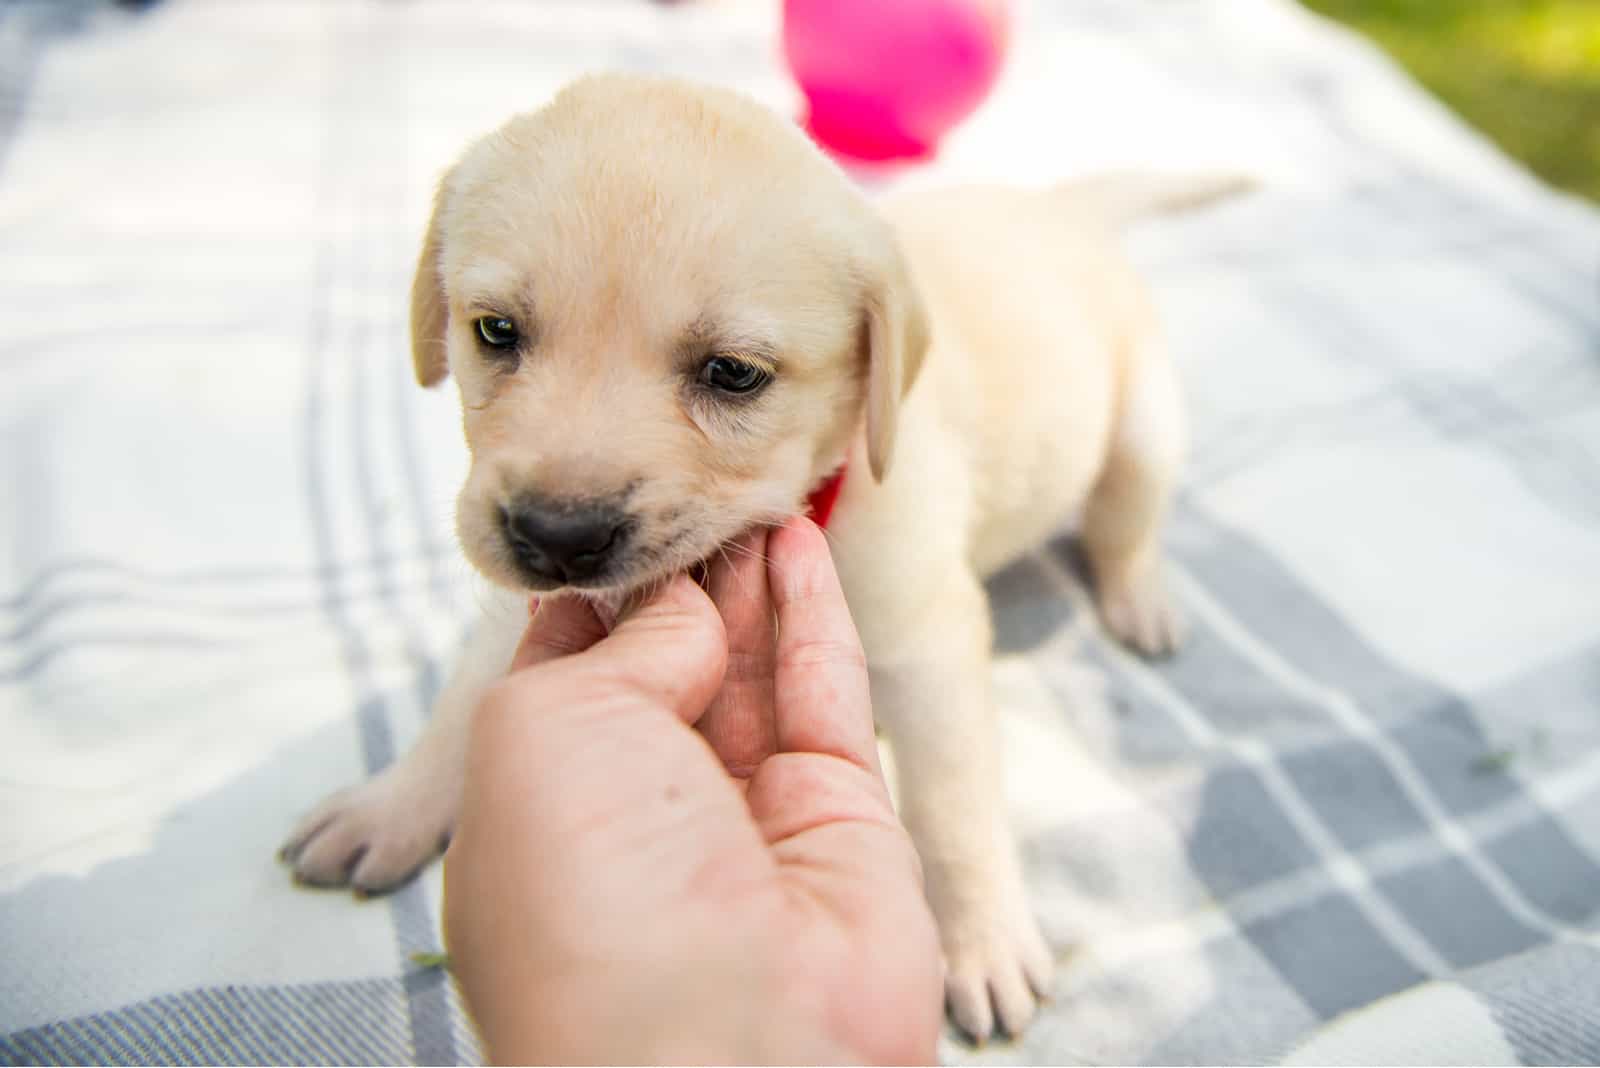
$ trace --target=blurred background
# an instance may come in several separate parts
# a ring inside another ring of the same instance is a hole
[[[1600,201],[1600,4],[1590,0],[1303,0],[1309,8],[1349,26],[1373,40],[1460,115],[1552,185]]]

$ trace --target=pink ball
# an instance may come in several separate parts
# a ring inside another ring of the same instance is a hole
[[[1008,18],[1004,0],[784,0],[783,36],[786,58],[808,102],[806,126],[813,138],[836,154],[864,161],[924,159],[932,155],[940,139],[978,106],[996,81],[1007,42]]]

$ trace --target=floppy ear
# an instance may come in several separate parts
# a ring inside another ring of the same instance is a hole
[[[448,323],[448,308],[440,272],[441,236],[445,183],[441,182],[434,199],[432,213],[424,238],[411,290],[410,330],[412,355],[416,379],[424,387],[435,386],[447,376],[446,330]]]
[[[900,403],[914,382],[921,367],[929,341],[929,329],[924,305],[906,266],[904,258],[892,234],[885,233],[883,245],[884,253],[868,289],[864,314],[867,352],[867,385],[866,426],[869,465],[874,479],[881,482],[887,473],[892,457]]]

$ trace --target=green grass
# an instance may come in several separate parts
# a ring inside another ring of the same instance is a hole
[[[1461,116],[1550,183],[1600,202],[1600,0],[1303,0],[1310,9],[1333,18],[1370,37]]]

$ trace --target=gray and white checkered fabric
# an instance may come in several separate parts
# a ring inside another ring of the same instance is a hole
[[[1600,1041],[1600,214],[1545,190],[1456,123],[1369,49],[1281,0],[1041,0],[1026,8],[1006,77],[988,105],[911,184],[979,178],[1034,184],[1103,167],[1248,170],[1267,182],[1262,194],[1197,215],[1142,223],[1130,243],[1153,282],[1191,401],[1194,455],[1170,531],[1176,593],[1194,628],[1184,654],[1157,667],[1130,658],[1096,631],[1066,534],[994,580],[1012,807],[1037,908],[1061,955],[1052,1005],[1021,1043],[943,1052],[968,1062],[1597,1062]],[[408,382],[403,303],[432,181],[468,136],[542,100],[580,70],[625,67],[716,78],[792,110],[766,1],[669,8],[627,0],[508,3],[169,0],[144,10],[78,0],[0,6],[0,457],[0,1062],[456,1062],[479,1056],[448,983],[407,956],[437,947],[438,870],[391,898],[366,903],[293,889],[271,852],[294,816],[325,792],[382,768],[414,734],[473,609],[477,588],[452,549],[449,510],[464,457],[449,392],[421,393]]]

